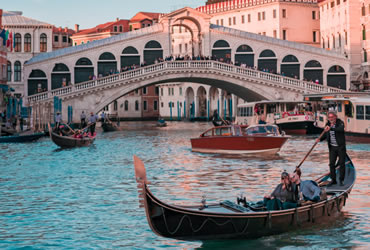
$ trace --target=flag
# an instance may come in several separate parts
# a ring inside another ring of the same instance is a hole
[[[15,35],[13,31],[13,48],[15,51]],[[21,52],[20,50],[19,52]]]
[[[9,37],[9,31],[7,30],[5,34],[6,40],[6,46],[8,49],[10,44]]]
[[[3,46],[7,45],[6,44],[6,30],[4,29],[2,29],[0,33],[0,36],[3,40]]]

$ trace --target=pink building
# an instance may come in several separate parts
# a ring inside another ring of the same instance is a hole
[[[290,41],[302,43],[318,47],[320,46],[320,31],[319,8],[316,0],[308,0],[304,1],[298,0],[227,0],[222,1],[218,0],[209,0],[205,6],[198,7],[197,10],[201,12],[206,13],[212,16],[211,22],[215,24],[241,30]]]

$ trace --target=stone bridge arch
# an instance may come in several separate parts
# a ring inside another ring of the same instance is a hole
[[[224,90],[249,102],[264,100],[272,100],[276,99],[276,92],[266,92],[263,88],[258,86],[258,84],[250,82],[246,82],[245,80],[236,78],[231,78],[228,76],[219,76],[217,80],[215,79],[214,74],[206,74],[202,73],[181,75],[175,73],[173,74],[163,74],[154,78],[144,79],[133,84],[118,87],[110,86],[106,87],[115,89],[103,91],[107,93],[102,95],[96,100],[101,100],[95,105],[89,107],[93,109],[92,111],[97,113],[116,100],[137,89],[139,89],[147,86],[165,83],[173,83],[180,82],[195,83],[207,85]]]

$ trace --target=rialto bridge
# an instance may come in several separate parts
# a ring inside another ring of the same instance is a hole
[[[136,89],[155,84],[181,82],[200,83],[222,89],[247,101],[266,99],[271,100],[281,97],[288,100],[301,99],[304,93],[338,92],[342,89],[349,89],[350,67],[349,60],[343,56],[330,51],[301,44],[218,26],[210,24],[210,16],[196,11],[190,8],[184,8],[161,17],[160,22],[152,26],[85,44],[38,55],[27,62],[24,70],[26,78],[25,89],[27,103],[31,106],[46,106],[52,103],[55,95],[63,100],[63,111],[68,106],[78,107],[86,111],[98,112],[111,103]],[[170,61],[158,62],[163,58],[178,54],[183,55],[212,57],[217,60]],[[128,65],[148,65],[131,70],[119,73],[121,69]],[[63,82],[70,82],[69,86],[64,86]],[[187,48],[185,52],[180,48]]]

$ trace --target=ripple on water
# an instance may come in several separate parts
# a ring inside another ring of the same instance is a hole
[[[209,202],[218,200],[233,199],[242,192],[250,201],[259,199],[276,185],[282,170],[293,171],[296,165],[312,145],[315,136],[303,137],[292,137],[284,146],[279,155],[266,157],[258,156],[234,156],[213,154],[209,155],[191,152],[189,137],[196,137],[210,125],[203,123],[171,123],[165,128],[154,128],[152,123],[122,123],[124,131],[99,134],[94,146],[86,148],[59,150],[47,137],[33,144],[1,144],[0,207],[0,248],[28,248],[32,249],[77,248],[130,248],[134,249],[151,248],[247,248],[319,248],[351,247],[370,248],[369,232],[370,224],[369,183],[370,179],[368,154],[370,150],[368,145],[348,144],[348,150],[357,168],[357,181],[343,214],[343,218],[330,225],[253,240],[243,241],[223,241],[187,242],[157,237],[150,229],[146,220],[144,210],[138,207],[137,189],[134,174],[132,158],[133,153],[140,156],[145,162],[153,193],[165,202],[181,204],[198,203],[204,194]],[[327,171],[327,146],[323,143],[318,146],[302,166],[304,178],[315,178],[320,173]]]

